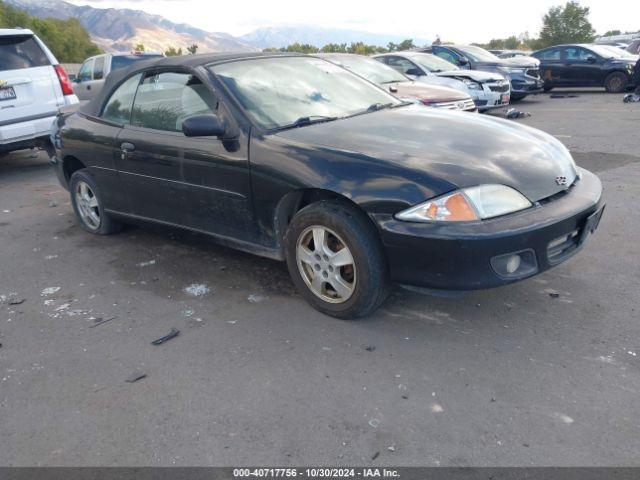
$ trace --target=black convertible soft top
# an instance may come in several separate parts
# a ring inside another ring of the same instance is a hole
[[[211,53],[165,57],[139,61],[124,69],[117,70],[109,74],[101,91],[91,100],[80,107],[79,110],[83,114],[96,117],[100,115],[102,107],[116,85],[120,84],[122,80],[139,71],[145,70],[150,67],[167,68],[175,67],[192,68],[229,61],[263,57],[286,56],[299,56],[302,54],[288,53],[237,52],[235,53]]]

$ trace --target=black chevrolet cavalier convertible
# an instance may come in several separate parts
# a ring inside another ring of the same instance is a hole
[[[138,63],[129,69],[111,74],[101,94],[74,114],[60,116],[52,134],[56,151],[53,159],[60,182],[68,189],[81,227],[94,234],[115,233],[124,221],[150,221],[209,234],[231,247],[285,261],[300,293],[318,310],[342,319],[369,314],[383,302],[392,283],[433,293],[471,290],[503,285],[534,275],[562,262],[579,251],[598,224],[603,208],[601,181],[591,173],[576,166],[568,150],[553,137],[532,128],[478,115],[438,110],[404,103],[367,81],[325,60],[302,55],[222,54],[176,57]]]

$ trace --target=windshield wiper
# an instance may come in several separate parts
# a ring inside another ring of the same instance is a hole
[[[277,128],[280,130],[295,128],[306,126],[318,123],[333,121],[339,118],[334,116],[311,115],[313,116],[306,116],[298,118],[297,120],[289,124],[284,125]]]
[[[366,109],[366,112],[372,112],[392,107],[395,104],[391,103],[387,103],[383,104],[378,102],[371,105]]]

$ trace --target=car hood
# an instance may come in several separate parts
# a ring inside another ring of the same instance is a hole
[[[488,68],[497,69],[498,67],[515,68],[535,68],[540,65],[540,61],[533,57],[516,57],[508,59],[500,59],[496,61],[486,62],[475,62],[475,68]]]
[[[275,135],[281,139],[315,148],[329,148],[335,152],[358,153],[376,162],[384,162],[402,169],[405,175],[414,178],[432,178],[446,181],[461,188],[483,184],[504,184],[516,189],[533,202],[546,198],[565,189],[556,182],[557,177],[565,177],[569,185],[575,180],[578,171],[568,150],[555,138],[538,130],[509,121],[461,112],[453,112],[413,105],[380,111],[280,132]]]
[[[468,94],[452,88],[410,81],[411,82],[402,82],[390,84],[385,84],[381,86],[400,98],[412,98],[433,103],[460,101],[471,99]]]
[[[490,82],[502,80],[505,80],[505,77],[500,74],[490,72],[474,70],[469,70],[459,69],[461,70],[456,70],[441,72],[435,74],[441,77],[460,78],[467,78],[480,83]]]

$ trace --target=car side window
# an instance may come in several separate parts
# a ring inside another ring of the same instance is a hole
[[[211,114],[217,110],[217,100],[207,87],[195,75],[179,72],[148,73],[140,84],[136,96],[131,121],[131,125],[152,129],[173,132],[181,132],[183,122],[188,118],[196,115]]]
[[[129,124],[135,96],[142,74],[137,74],[127,80],[116,89],[107,102],[103,111],[102,117],[106,120],[122,124]]]
[[[387,57],[388,61],[388,65],[400,72],[406,75],[408,71],[418,68],[414,63],[404,58],[395,56]]]
[[[95,80],[99,80],[103,79],[104,75],[104,71],[105,57],[99,57],[95,59],[93,69],[93,79]]]
[[[86,61],[81,67],[77,77],[80,82],[84,82],[92,80],[92,72],[94,60],[92,59]]]
[[[541,60],[556,61],[558,61],[561,59],[561,50],[556,48],[557,49],[552,49],[544,51],[535,56]]]
[[[590,57],[595,57],[595,55],[591,52],[586,49],[579,47],[566,47],[566,59],[569,61],[586,61]]]
[[[455,65],[459,65],[459,60],[460,60],[459,56],[455,54],[449,50],[440,48],[436,48],[438,49],[434,49],[434,53],[439,57]]]

